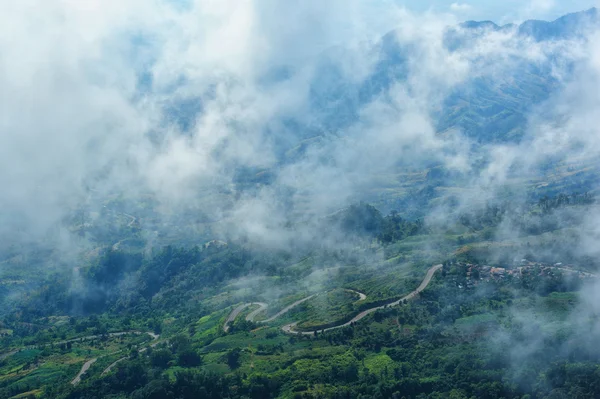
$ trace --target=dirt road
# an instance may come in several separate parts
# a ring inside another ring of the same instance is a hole
[[[256,317],[256,316],[264,311],[268,308],[268,304],[261,302],[256,302],[258,303],[253,303],[259,306],[260,307],[250,313],[246,316],[246,320],[249,321],[253,322]]]
[[[359,321],[368,315],[380,309],[390,306],[396,306],[406,300],[411,300],[427,287],[436,271],[441,270],[442,264],[430,267],[425,277],[417,289],[400,299],[392,303],[385,305],[372,307],[363,311],[347,322],[336,326],[318,331],[327,331],[347,326]],[[255,317],[267,308],[268,304],[260,302],[253,302],[240,305],[231,312],[223,327],[224,331],[228,332],[230,323],[232,323],[243,310],[252,305],[257,305],[260,307],[247,315],[246,320],[250,321],[254,321]],[[317,293],[297,301],[283,309],[279,312],[270,318],[259,322],[261,323],[268,323],[273,321],[289,311],[293,308],[317,296]],[[291,323],[282,327],[283,331],[290,334],[294,334],[313,335],[315,330],[302,332],[293,330],[298,323]],[[353,290],[347,289],[345,290],[359,295],[359,301],[363,301],[367,299],[366,294]]]
[[[373,307],[363,311],[349,321],[340,325],[324,329],[316,330],[323,332],[345,327],[359,321],[368,315],[378,310],[391,306],[397,306],[405,300],[411,300],[426,288],[430,282],[435,272],[441,269],[442,264],[433,266],[429,269],[424,279],[421,283],[418,288],[404,297],[392,303],[385,305]],[[293,330],[297,323],[292,323],[282,327],[283,331],[290,334],[314,335],[315,330],[301,332]]]
[[[286,307],[270,318],[265,320],[261,321],[261,323],[268,323],[280,317],[284,314],[288,312],[295,307],[317,296],[319,294],[314,294],[307,297],[297,301]]]
[[[361,292],[351,289],[345,289],[345,291],[353,293],[358,295],[359,296],[359,300],[355,302],[359,302],[365,300],[367,297],[367,295]]]
[[[85,362],[80,371],[75,378],[71,382],[72,385],[76,385],[81,382],[81,378],[87,371],[91,366],[94,363],[99,359],[95,358]],[[145,334],[139,331],[130,331],[128,332],[111,333],[107,335],[114,337],[128,334]],[[84,337],[80,339],[65,341],[60,341],[59,344],[69,342],[73,342],[85,339],[90,339],[95,338],[100,336],[95,335],[93,336]],[[106,374],[113,367],[119,362],[126,359],[126,357],[118,360],[112,364],[106,369],[103,371],[102,375]],[[144,332],[152,337],[153,341],[156,341],[160,336],[152,332]],[[143,348],[140,352],[144,350]]]
[[[253,302],[251,303],[247,303],[240,305],[233,310],[228,317],[223,326],[223,330],[228,333],[230,325],[238,316],[242,311],[250,306],[255,305],[260,307],[246,316],[246,320],[250,321],[254,321],[257,315],[266,310],[268,306],[268,304],[261,302]],[[256,323],[268,323],[280,317],[284,314],[288,312],[295,307],[305,302],[318,295],[317,293],[297,301],[286,307],[273,316],[265,320],[260,321]]]
[[[87,371],[91,366],[94,363],[99,359],[95,358],[85,362],[80,371],[77,375],[71,382],[72,385],[76,385],[80,383],[81,382],[81,378]]]
[[[223,326],[223,328],[224,332],[228,332],[230,328],[230,325],[237,317],[243,310],[252,305],[252,303],[247,303],[239,306],[234,309],[229,316],[225,322]]]

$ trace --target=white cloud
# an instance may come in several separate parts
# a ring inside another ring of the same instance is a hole
[[[555,0],[531,0],[528,4],[526,9],[532,13],[546,13],[552,10],[557,5]]]
[[[456,12],[464,12],[471,11],[473,7],[470,4],[466,3],[452,3],[450,6],[451,11]]]
[[[0,193],[2,209],[11,214],[20,214],[42,230],[83,199],[86,184],[105,192],[118,192],[133,196],[140,192],[154,192],[165,204],[195,204],[200,190],[219,214],[226,207],[236,217],[249,217],[238,224],[257,234],[266,230],[257,224],[269,214],[274,217],[264,225],[279,225],[290,208],[271,206],[281,200],[281,191],[288,190],[292,205],[306,214],[326,212],[366,193],[381,174],[394,174],[399,165],[417,168],[434,161],[463,172],[469,170],[470,143],[458,133],[442,136],[436,132],[434,116],[449,93],[472,76],[494,78],[524,59],[543,64],[553,51],[566,50],[514,39],[511,32],[489,33],[464,50],[452,53],[444,47],[445,28],[456,23],[451,15],[415,15],[388,2],[328,1],[325,10],[318,0],[293,5],[272,0],[236,1],[194,0],[185,8],[174,8],[161,0],[103,1],[78,2],[71,0],[43,3],[27,0],[9,3],[0,17],[0,54],[0,185],[11,189]],[[234,201],[232,181],[238,166],[263,168],[277,166],[277,146],[282,142],[298,143],[301,128],[310,138],[325,130],[311,110],[310,92],[327,56],[333,78],[327,84],[342,84],[327,107],[346,101],[356,107],[358,119],[329,135],[292,162],[274,168],[276,187],[265,188]],[[373,40],[391,26],[398,27],[392,37],[407,57],[404,65],[406,76],[375,97],[359,103],[351,86],[368,77],[379,64],[396,55],[372,50]],[[503,180],[516,157],[502,158],[504,147],[490,149],[492,163],[476,184],[491,185]],[[182,132],[167,109],[180,103],[194,104],[188,112],[192,123],[188,131]],[[142,74],[152,75],[143,92],[138,88]],[[469,11],[468,3],[453,3],[453,11]],[[148,138],[148,131],[162,138],[159,145]],[[302,127],[290,127],[290,119]],[[350,45],[330,50],[341,43]]]

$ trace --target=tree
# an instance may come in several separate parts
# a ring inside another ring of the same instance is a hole
[[[182,352],[186,351],[191,349],[191,343],[190,339],[186,336],[182,334],[179,334],[170,339],[171,348],[173,352],[173,353]]]
[[[167,368],[169,363],[172,359],[172,355],[170,351],[166,349],[160,349],[153,351],[150,357],[151,364],[156,367],[163,368]]]
[[[198,353],[191,348],[179,353],[178,358],[178,364],[183,367],[196,367],[202,364],[202,359]]]
[[[229,350],[226,356],[227,363],[232,370],[237,369],[240,365],[240,359],[241,351],[239,348],[236,348]]]

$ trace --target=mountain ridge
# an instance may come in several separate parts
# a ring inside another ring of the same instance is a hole
[[[488,20],[481,21],[469,20],[459,24],[459,27],[465,29],[490,29],[496,31],[508,31],[517,27],[519,34],[532,36],[538,41],[556,38],[564,38],[564,34],[571,36],[575,27],[582,24],[596,24],[600,22],[598,10],[595,6],[587,10],[566,14],[552,21],[532,19],[524,21],[519,24],[510,23],[503,25],[499,25],[492,21]]]

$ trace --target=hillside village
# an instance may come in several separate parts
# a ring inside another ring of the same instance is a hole
[[[457,285],[461,289],[467,289],[475,287],[482,282],[499,281],[515,279],[523,279],[533,277],[537,277],[541,278],[546,277],[550,278],[561,277],[575,278],[581,281],[599,277],[595,274],[590,272],[579,270],[575,265],[559,263],[550,264],[542,262],[534,262],[524,259],[511,265],[506,265],[503,267],[496,267],[465,262],[449,262],[443,266],[446,273],[452,268],[455,268],[456,273],[460,278],[456,278]]]

